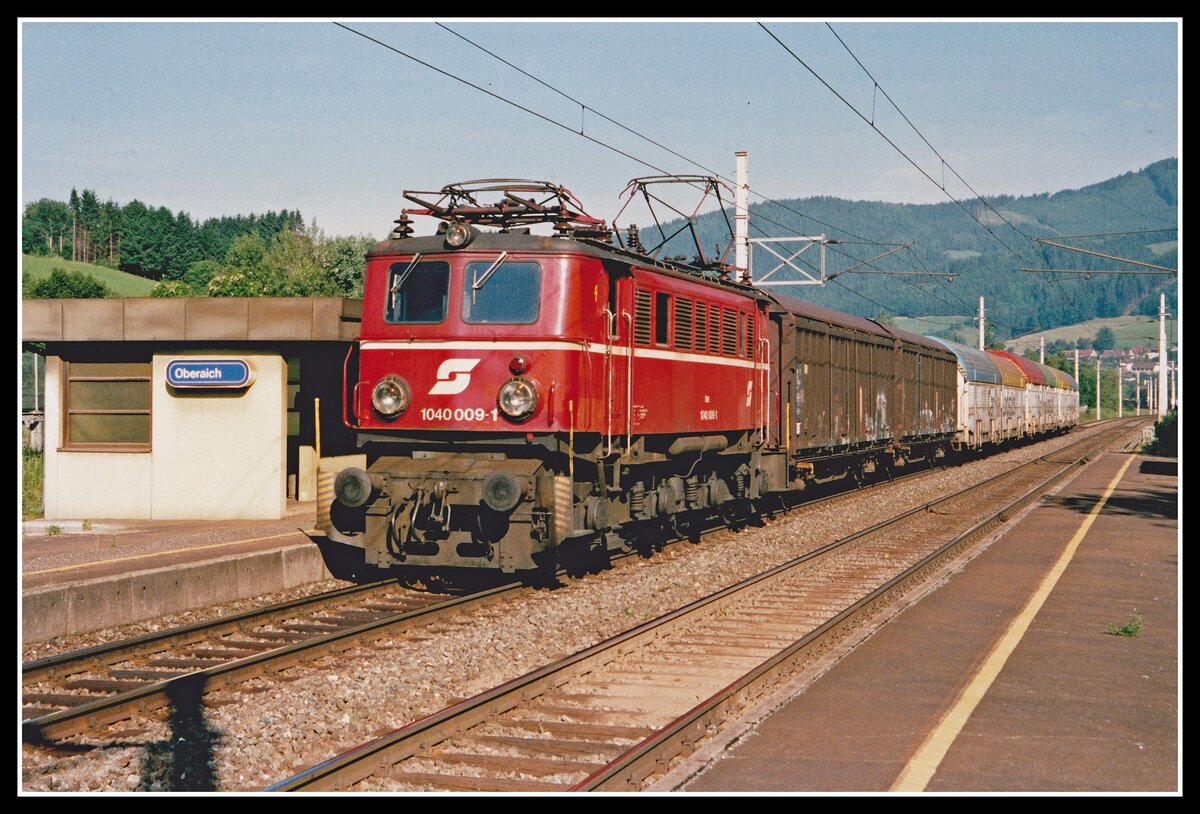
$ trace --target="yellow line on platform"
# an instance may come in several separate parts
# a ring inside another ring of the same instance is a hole
[[[998,642],[972,680],[963,691],[955,705],[942,719],[913,756],[892,786],[890,791],[924,791],[952,744],[1022,638],[1074,555],[1078,547],[1135,458],[1132,454],[1108,485],[1103,495],[1080,526],[1053,567],[1043,579],[1038,588]]]
[[[168,554],[197,551],[225,547],[233,545],[269,540],[301,533],[297,530],[261,537],[226,542],[188,548],[149,553],[96,561],[35,571],[24,572],[24,576],[31,576],[71,570],[77,570],[84,567],[153,557]]]

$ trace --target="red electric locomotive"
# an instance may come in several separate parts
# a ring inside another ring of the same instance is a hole
[[[654,546],[668,530],[688,535],[716,517],[749,513],[758,499],[804,487],[804,483],[869,471],[880,459],[896,463],[945,449],[955,427],[955,357],[934,343],[864,320],[778,300],[731,277],[731,268],[714,261],[653,260],[631,233],[627,242],[585,211],[567,190],[549,184],[499,180],[450,185],[435,193],[404,193],[421,208],[406,210],[391,237],[368,252],[360,339],[346,367],[347,419],[368,459],[368,468],[343,470],[336,478],[324,547],[334,573],[364,578],[382,569],[430,584],[482,571],[550,575],[557,566],[594,567],[620,546]],[[411,237],[409,214],[438,216],[442,223],[436,236]],[[531,235],[530,225],[553,223],[554,236]]]
[[[764,295],[729,279],[727,271],[658,262],[615,245],[603,222],[588,216],[566,189],[534,182],[494,181],[447,186],[435,202],[406,192],[422,208],[406,211],[391,238],[368,252],[357,374],[347,378],[348,419],[369,459],[367,470],[344,470],[336,480],[328,537],[371,566],[430,577],[472,567],[507,572],[549,570],[570,559],[580,563],[630,541],[662,518],[681,526],[728,502],[756,497],[762,486],[752,459],[765,416],[768,365]],[[444,220],[437,236],[411,238],[408,214],[429,214]],[[553,222],[555,236],[529,234],[530,224]],[[479,202],[485,192],[501,197],[495,205]]]

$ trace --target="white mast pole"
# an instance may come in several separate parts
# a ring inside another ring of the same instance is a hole
[[[749,263],[748,204],[748,151],[736,151],[736,162],[735,217],[735,265],[740,273],[742,281],[748,283],[750,279]]]

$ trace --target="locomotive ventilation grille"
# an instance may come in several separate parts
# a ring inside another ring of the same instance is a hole
[[[733,356],[737,355],[737,330],[738,316],[737,312],[726,309],[722,309],[723,328],[722,343],[722,352],[726,355]]]
[[[649,345],[651,336],[651,294],[638,288],[635,299],[635,324],[634,329],[635,343],[643,345]]]
[[[693,318],[693,300],[677,296],[675,303],[675,347],[682,349],[692,349]]]

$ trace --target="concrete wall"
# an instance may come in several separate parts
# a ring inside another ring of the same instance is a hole
[[[25,591],[22,596],[22,638],[27,643],[139,621],[161,615],[253,597],[331,578],[315,545],[293,545],[273,550],[228,556],[209,561],[134,572],[113,577],[52,586]]]
[[[283,356],[271,354],[220,354],[191,352],[153,356],[153,398],[152,437],[153,459],[152,514],[153,519],[278,519],[285,514],[286,426],[287,369]],[[166,382],[166,366],[170,360],[190,356],[207,359],[247,359],[256,374],[253,384],[245,390],[199,390],[170,388]]]

